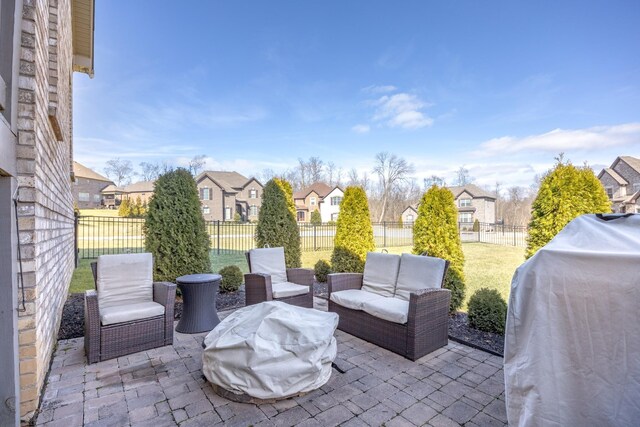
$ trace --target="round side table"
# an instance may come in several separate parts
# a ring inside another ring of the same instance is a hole
[[[221,275],[217,274],[193,274],[179,277],[175,280],[182,293],[183,303],[183,309],[181,318],[176,327],[176,331],[182,333],[198,333],[211,331],[220,321],[217,313],[216,302],[216,296],[218,292],[221,279]]]

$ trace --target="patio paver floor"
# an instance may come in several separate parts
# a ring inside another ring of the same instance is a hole
[[[414,362],[340,331],[336,331],[338,346],[337,366],[346,372],[342,374],[334,369],[330,380],[325,386],[304,396],[269,404],[255,405],[232,402],[215,394],[202,374],[202,344],[205,334],[192,335],[176,333],[173,345],[134,354],[90,365],[86,364],[82,338],[60,341],[54,357],[37,420],[39,426],[183,426],[338,426],[381,426],[506,426],[502,359],[479,350],[453,343]]]

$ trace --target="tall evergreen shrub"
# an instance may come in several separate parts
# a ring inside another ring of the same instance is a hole
[[[118,215],[121,217],[125,218],[130,216],[131,214],[131,206],[128,198],[124,198],[123,200],[122,198],[118,211]]]
[[[154,255],[154,280],[159,281],[173,281],[181,275],[211,272],[209,253],[210,242],[201,210],[196,184],[192,176],[187,170],[180,168],[161,175],[154,184],[154,194],[149,202],[147,214],[143,230],[145,235],[145,249]]]
[[[266,183],[263,192],[262,204],[259,212],[255,238],[258,247],[284,247],[286,268],[295,268],[301,266],[301,248],[300,235],[296,219],[296,213],[291,185],[284,179],[274,178]]]
[[[336,226],[336,234],[334,240],[334,248],[331,259],[332,272],[363,272],[367,252],[375,250],[375,244],[366,193],[361,187],[352,186],[346,189],[341,203]]]
[[[611,205],[604,188],[593,172],[589,167],[576,167],[568,162],[564,164],[560,158],[554,168],[547,173],[542,180],[535,200],[532,205],[532,213],[527,241],[526,258],[533,256],[538,250],[545,245],[569,222],[580,215],[590,213],[606,213],[611,212]]]
[[[418,214],[413,227],[414,254],[421,254],[425,252],[430,256],[438,257],[448,260],[450,264],[445,281],[445,288],[450,289],[452,293],[451,298],[450,311],[454,312],[461,306],[464,299],[465,291],[464,275],[463,271],[464,263],[464,256],[457,226],[457,218],[458,214],[453,195],[448,189],[434,185],[422,196],[418,210]]]
[[[320,211],[316,210],[312,212],[310,218],[310,223],[316,225],[320,225],[322,222]]]

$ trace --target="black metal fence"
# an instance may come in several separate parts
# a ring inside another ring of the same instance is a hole
[[[143,219],[107,217],[81,216],[76,219],[76,241],[79,259],[94,258],[103,254],[133,253],[144,251]],[[211,241],[211,250],[217,254],[235,253],[249,250],[255,247],[254,239],[256,224],[218,221],[211,221],[206,224]],[[459,223],[461,241],[466,242],[477,242],[516,246],[525,246],[527,231],[525,227],[490,224],[474,224]],[[413,224],[405,224],[389,222],[373,223],[374,239],[378,248],[408,246],[413,245]],[[336,224],[299,224],[302,251],[315,251],[332,250],[336,228]]]

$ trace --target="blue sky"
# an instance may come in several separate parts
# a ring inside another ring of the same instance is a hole
[[[74,156],[80,162],[102,173],[107,160],[117,157],[130,160],[135,166],[144,161],[184,165],[195,155],[206,154],[208,169],[236,170],[250,177],[269,167],[279,172],[295,166],[297,159],[318,156],[343,168],[370,172],[376,152],[390,151],[414,163],[417,179],[437,174],[452,182],[455,170],[464,165],[479,184],[530,185],[534,175],[548,169],[560,151],[576,164],[608,165],[619,155],[640,156],[640,2],[635,1],[320,1],[190,1],[96,1],[95,30],[95,79],[77,73],[74,77]]]

